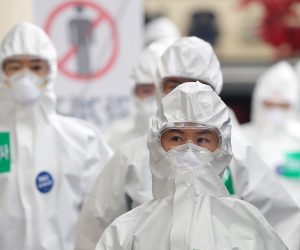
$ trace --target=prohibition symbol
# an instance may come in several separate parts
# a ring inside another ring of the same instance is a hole
[[[111,70],[117,58],[119,47],[119,39],[115,22],[111,15],[103,8],[99,5],[88,1],[68,1],[56,7],[50,14],[45,23],[45,30],[51,38],[54,36],[53,31],[53,26],[56,21],[63,13],[71,8],[77,7],[79,12],[81,8],[90,9],[97,13],[95,18],[91,22],[80,20],[74,20],[75,33],[80,34],[79,29],[85,29],[84,34],[77,37],[79,38],[74,38],[72,43],[69,47],[58,60],[58,67],[61,73],[71,78],[78,80],[90,80],[100,78]],[[110,53],[103,65],[99,65],[96,70],[91,70],[88,58],[87,49],[87,42],[85,42],[92,32],[100,27],[104,23],[108,24],[111,34],[111,41],[109,45],[113,47],[112,48]],[[76,60],[77,57],[77,71],[69,68],[65,65],[71,60]]]

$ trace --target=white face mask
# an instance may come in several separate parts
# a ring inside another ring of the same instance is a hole
[[[147,118],[154,116],[157,109],[157,104],[155,98],[156,97],[148,97],[142,100],[138,98],[135,98],[135,103],[138,113],[142,115],[142,116],[149,117]]]
[[[167,154],[172,164],[175,169],[175,183],[179,183],[179,182],[193,185],[194,192],[198,193],[209,194],[222,194],[226,195],[227,193],[226,189],[221,179],[222,171],[214,166],[213,160],[214,158],[214,153],[204,148],[191,143],[188,143],[183,145],[175,147],[175,148],[167,152]]]
[[[198,146],[192,143],[188,143],[178,146],[177,146],[167,152],[167,154],[170,159],[174,165],[175,168],[183,169],[188,170],[194,170],[205,167],[205,166],[209,165],[213,158],[213,154],[208,149],[201,147]]]
[[[282,109],[278,108],[270,108],[272,109],[267,109],[265,110],[266,118],[269,122],[275,125],[280,125],[286,122],[288,114],[288,112]]]
[[[140,98],[135,98],[135,104],[137,109],[135,125],[135,129],[139,134],[143,134],[148,132],[151,124],[151,120],[152,118],[155,114],[157,107],[157,105],[154,97],[150,97],[143,100],[138,99]]]
[[[22,72],[15,74],[7,79],[7,81],[9,84],[12,94],[13,97],[16,102],[22,104],[29,104],[34,102],[40,97],[43,90],[43,87],[45,83],[45,79],[42,78],[28,71],[22,71]]]
[[[196,170],[207,167],[212,167],[216,173],[220,176],[222,176],[225,170],[231,159],[231,154],[221,149],[217,149],[216,151],[212,152],[205,148],[199,146],[192,143],[188,143],[178,146],[177,146],[167,152],[167,155],[169,159],[176,168],[188,170]]]

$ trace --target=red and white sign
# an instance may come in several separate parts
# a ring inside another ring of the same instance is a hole
[[[68,1],[54,0],[35,0],[35,22],[46,31],[56,47],[58,54],[58,74],[56,86],[56,92],[58,96],[58,112],[90,120],[100,127],[104,127],[127,113],[130,106],[129,74],[142,48],[143,21],[142,4],[140,0],[125,1],[121,0],[72,0]]]

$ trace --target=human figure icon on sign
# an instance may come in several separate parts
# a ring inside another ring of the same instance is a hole
[[[92,74],[91,68],[90,57],[90,47],[93,41],[93,32],[92,21],[85,15],[84,10],[84,6],[80,5],[75,6],[76,14],[69,22],[69,29],[70,41],[76,49],[77,73],[81,76],[88,76]]]
[[[48,17],[45,24],[45,30],[52,38],[57,40],[59,50],[58,69],[61,74],[69,78],[79,81],[90,82],[103,76],[113,69],[119,55],[119,34],[115,18],[102,6],[90,1],[69,0],[64,2],[55,7]],[[55,32],[59,31],[63,34],[67,33],[65,41],[62,41]],[[99,51],[107,44],[104,51]],[[101,53],[101,58],[98,57]]]

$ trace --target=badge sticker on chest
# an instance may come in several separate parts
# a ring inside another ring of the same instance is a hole
[[[47,193],[50,192],[53,187],[54,183],[54,181],[50,173],[43,171],[38,174],[36,178],[36,186],[39,192],[43,193]]]
[[[10,172],[11,166],[10,168],[11,163],[10,150],[10,134],[7,132],[0,132],[0,174]]]

